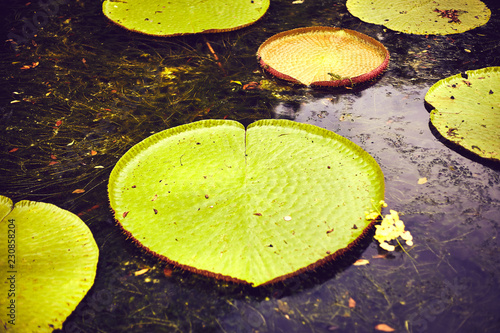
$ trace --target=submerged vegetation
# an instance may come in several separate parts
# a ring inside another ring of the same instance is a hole
[[[118,28],[102,26],[106,21],[100,22],[101,27],[93,28],[84,24],[93,24],[82,19],[69,16],[51,27],[38,38],[35,44],[22,46],[18,55],[11,53],[2,59],[2,68],[10,97],[2,110],[2,138],[8,150],[1,152],[4,163],[0,168],[7,175],[6,194],[15,197],[45,199],[54,195],[63,196],[79,188],[89,190],[102,183],[119,156],[134,144],[156,131],[207,118],[235,119],[247,123],[257,119],[271,117],[271,101],[275,99],[270,92],[262,91],[258,94],[232,82],[237,80],[245,83],[260,80],[261,74],[253,73],[258,67],[253,54],[235,59],[231,54],[231,48],[246,49],[245,32],[238,36],[226,36],[210,42],[204,37],[168,39],[153,38],[140,35],[129,35]],[[84,35],[77,33],[79,29],[89,29],[93,40],[101,38],[105,43],[93,43]],[[219,62],[209,50],[209,45],[218,51]],[[115,34],[116,41],[103,36],[105,33]],[[29,135],[22,135],[27,128],[31,129]],[[125,44],[122,38],[131,38],[130,42]],[[106,29],[104,33],[97,29]]]
[[[500,63],[498,3],[485,1],[494,14],[486,25],[462,34],[447,36],[401,34],[357,19],[348,13],[344,0],[298,1],[272,0],[268,14],[249,28],[219,34],[169,38],[161,38],[132,33],[110,23],[101,13],[102,2],[73,0],[59,7],[58,12],[13,52],[11,42],[6,42],[0,58],[0,161],[0,192],[16,201],[24,199],[51,202],[80,216],[93,232],[101,254],[94,286],[64,325],[66,331],[105,332],[145,332],[251,331],[272,332],[372,331],[377,328],[414,332],[436,330],[444,332],[497,330],[498,277],[498,217],[500,179],[497,168],[470,161],[437,141],[429,129],[423,98],[430,85],[451,75]],[[369,241],[334,265],[330,264],[279,283],[253,289],[196,275],[163,263],[136,249],[116,226],[108,202],[106,186],[112,168],[128,149],[155,132],[203,119],[232,119],[247,125],[259,119],[274,117],[312,123],[338,132],[359,144],[378,161],[386,176],[386,200],[392,209],[404,215],[405,225],[415,239],[414,246],[397,247],[388,253]],[[281,31],[313,25],[349,28],[381,41],[391,53],[391,65],[376,85],[324,91],[302,87],[276,80],[262,71],[256,59],[257,48],[264,40]],[[32,18],[39,2],[12,4],[6,12],[8,19],[1,23],[9,30],[22,35],[23,17]],[[425,177],[426,183],[416,182]]]

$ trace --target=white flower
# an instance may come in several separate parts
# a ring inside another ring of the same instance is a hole
[[[389,251],[393,251],[395,250],[395,246],[391,245],[388,243],[384,241],[385,242],[381,242],[380,245],[381,248],[386,250]]]

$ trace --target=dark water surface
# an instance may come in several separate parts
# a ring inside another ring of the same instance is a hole
[[[488,25],[462,34],[445,36],[422,36],[402,34],[359,21],[347,12],[344,1],[305,1],[301,4],[274,0],[264,18],[248,28],[228,33],[171,38],[155,38],[132,33],[110,24],[101,12],[101,1],[69,1],[29,40],[20,44],[16,53],[7,42],[1,58],[0,111],[0,193],[18,201],[24,199],[49,202],[78,214],[91,229],[101,252],[95,285],[64,325],[64,332],[373,332],[376,325],[384,323],[399,332],[500,332],[500,258],[499,254],[500,166],[484,162],[444,142],[431,128],[424,95],[437,80],[468,70],[500,65],[500,28],[499,3],[485,0],[493,14]],[[121,155],[137,142],[164,129],[202,119],[236,119],[246,125],[260,118],[287,118],[324,127],[350,139],[370,153],[380,165],[386,178],[386,200],[390,208],[397,210],[414,237],[415,246],[388,255],[372,241],[347,259],[271,286],[253,289],[210,279],[165,265],[138,250],[116,227],[107,202],[107,177]],[[392,53],[389,68],[375,83],[353,89],[315,90],[277,81],[260,70],[254,53],[265,39],[280,31],[316,24],[354,29],[381,41]],[[20,32],[23,26],[22,17],[33,17],[37,3],[13,5],[3,11],[2,29]],[[249,90],[234,82],[261,82],[261,89]],[[208,49],[207,40],[219,56],[223,72]],[[369,259],[370,265],[352,266],[354,260]],[[147,273],[136,276],[134,272],[149,267]],[[85,189],[84,193],[71,193],[77,189]],[[357,303],[349,307],[350,298]]]

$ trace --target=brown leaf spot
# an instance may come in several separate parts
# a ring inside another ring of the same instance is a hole
[[[349,308],[354,308],[356,306],[356,302],[353,298],[349,298],[349,302],[348,304]]]
[[[147,272],[148,270],[149,272],[149,268],[144,268],[144,269],[134,272],[134,275],[137,276],[141,275]]]
[[[427,183],[427,181],[428,181],[426,177],[421,177],[423,178],[419,178],[417,182],[417,184],[421,185]]]
[[[165,267],[165,269],[163,271],[164,276],[167,277],[171,277],[173,272],[173,270],[167,267]]]
[[[394,332],[395,330],[391,327],[385,324],[379,324],[375,326],[375,329],[380,331],[387,332]]]
[[[367,265],[369,264],[369,261],[365,259],[359,259],[354,263],[353,264],[354,266],[358,266]]]
[[[382,259],[387,257],[387,254],[383,254],[381,255],[373,255],[372,258],[375,259]]]

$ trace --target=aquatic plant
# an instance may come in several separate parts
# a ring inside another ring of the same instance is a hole
[[[425,97],[425,101],[434,107],[430,115],[431,123],[444,139],[460,146],[478,156],[495,161],[500,161],[500,133],[499,129],[500,123],[500,90],[500,67],[488,67],[482,69],[466,71],[466,75],[458,74],[439,81],[430,88]]]
[[[381,43],[368,36],[353,30],[329,27],[309,27],[295,29],[279,33],[266,40],[259,48],[257,54],[259,62],[265,70],[279,78],[307,85],[336,87],[341,86],[349,86],[370,80],[378,76],[387,68],[389,61],[389,52]]]
[[[262,17],[266,12],[269,6],[269,0],[222,0],[200,1],[187,0],[179,1],[137,0],[120,1],[104,0],[103,5],[103,12],[110,20],[123,27],[130,30],[150,35],[163,36],[169,36],[199,33],[208,33],[235,30],[250,25]]]
[[[334,133],[312,125],[301,124],[286,120],[263,120],[252,123],[246,130],[239,122],[224,120],[205,120],[165,130],[149,137],[132,148],[121,158],[111,173],[108,187],[110,202],[117,220],[126,234],[147,251],[160,258],[190,271],[226,280],[250,284],[256,286],[281,280],[337,258],[358,244],[367,234],[374,221],[365,220],[363,212],[372,206],[372,200],[378,203],[384,196],[384,178],[379,166],[371,156],[352,142]]]
[[[0,242],[5,259],[0,261],[0,270],[7,275],[0,283],[0,305],[3,310],[0,314],[0,326],[8,332],[51,332],[56,329],[61,329],[64,322],[80,302],[94,283],[99,252],[91,232],[84,222],[74,214],[50,204],[30,201],[20,201],[14,205],[11,199],[0,195]]]
[[[485,4],[479,0],[449,0],[436,2],[432,0],[415,0],[411,1],[401,0],[348,0],[346,4],[348,10],[352,15],[357,17],[366,22],[383,25],[390,29],[407,33],[429,35],[427,34],[443,35],[461,33],[486,24],[491,16],[491,12]]]

